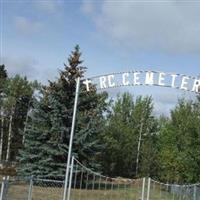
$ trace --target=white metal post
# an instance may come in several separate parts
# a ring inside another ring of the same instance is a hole
[[[0,200],[3,200],[4,191],[6,178],[4,176],[3,179],[1,186],[1,189]]]
[[[141,200],[144,200],[145,192],[145,178],[143,178],[142,189],[142,195]]]
[[[33,176],[31,176],[29,187],[28,200],[32,200],[32,195],[33,181]]]
[[[70,137],[68,153],[68,156],[66,169],[65,182],[64,189],[63,200],[66,200],[67,194],[68,181],[69,177],[69,173],[71,158],[72,147],[74,131],[75,127],[76,114],[77,110],[77,106],[79,93],[80,83],[80,77],[78,77],[76,81],[76,89],[75,98],[73,114],[71,130]]]
[[[193,198],[193,200],[196,200],[196,196],[197,198],[196,193],[196,185],[194,185]]]
[[[151,178],[148,178],[148,182],[147,195],[147,200],[149,200],[150,194],[150,190]]]
[[[67,196],[67,200],[70,200],[71,187],[72,183],[73,172],[74,162],[74,156],[72,156],[71,167],[70,165],[71,170],[70,171],[69,184]]]

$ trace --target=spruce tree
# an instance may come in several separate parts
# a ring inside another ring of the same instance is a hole
[[[80,59],[81,54],[77,45],[69,57],[68,64],[64,64],[65,68],[61,71],[58,79],[55,82],[49,81],[49,85],[43,88],[41,99],[35,103],[35,106],[28,121],[28,127],[26,131],[26,136],[25,147],[21,150],[19,158],[20,166],[17,172],[21,175],[54,176],[64,175],[66,167],[66,163],[68,151],[68,147],[71,127],[76,85],[76,77],[84,77],[85,68],[81,66],[82,62]],[[106,107],[105,101],[108,95],[104,94],[97,94],[96,88],[92,86],[93,90],[89,93],[86,92],[85,86],[81,82],[80,91],[80,96],[78,106],[78,110],[76,126],[73,144],[73,154],[83,163],[91,166],[92,167],[97,167],[97,161],[95,161],[102,148],[99,138],[103,121],[103,113]]]

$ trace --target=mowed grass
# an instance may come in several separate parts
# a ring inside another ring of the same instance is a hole
[[[91,190],[81,189],[83,190],[76,189],[72,189],[71,192],[71,200],[141,200],[141,189],[139,188],[129,188],[110,190]],[[63,188],[59,187],[47,187],[33,186],[32,195],[32,200],[62,200],[63,196]],[[28,194],[29,185],[10,185],[8,189],[6,199],[9,200],[27,200]],[[176,200],[179,199],[175,197],[167,192],[163,191],[160,191],[159,189],[155,189],[151,191],[150,196],[150,200]]]

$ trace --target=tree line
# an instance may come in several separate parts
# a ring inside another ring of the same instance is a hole
[[[106,92],[99,93],[93,84],[89,93],[81,81],[75,132],[73,144],[73,155],[81,162],[88,167],[109,176],[114,177],[120,176],[132,178],[150,176],[160,181],[182,183],[194,183],[200,181],[200,99],[198,95],[194,101],[190,101],[183,99],[179,99],[177,105],[170,112],[170,117],[163,116],[157,117],[154,114],[154,104],[151,96],[139,96],[135,97],[129,93],[119,94],[114,102]],[[18,163],[17,168],[17,174],[23,176],[61,176],[65,174],[67,156],[72,117],[76,83],[76,78],[79,77],[83,78],[87,69],[82,65],[81,54],[79,47],[77,45],[70,55],[67,61],[64,65],[64,69],[59,71],[59,75],[57,79],[53,81],[49,81],[48,85],[41,85],[36,81],[30,82],[27,78],[16,75],[12,77],[8,77],[5,65],[0,65],[0,160],[5,161],[15,161]]]
[[[28,114],[31,109],[34,97],[34,91],[40,86],[36,81],[32,82],[28,81],[26,77],[21,77],[20,75],[16,75],[13,77],[8,77],[6,69],[4,65],[0,65],[0,118],[1,116],[0,125],[0,160],[9,161],[16,161],[16,157],[20,148],[22,148],[24,141],[24,137],[22,131],[26,128],[25,123],[28,117]]]

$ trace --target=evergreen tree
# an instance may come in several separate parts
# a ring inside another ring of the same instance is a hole
[[[18,170],[20,175],[31,175],[29,174],[47,176],[64,175],[66,167],[67,154],[71,127],[74,101],[75,96],[76,82],[76,77],[83,77],[86,68],[81,66],[82,62],[80,59],[81,54],[77,45],[75,49],[69,57],[68,61],[69,65],[65,64],[65,69],[61,71],[58,80],[53,82],[49,81],[49,86],[45,87],[42,92],[42,96],[40,100],[36,102],[33,110],[27,124],[25,147],[21,150],[19,158],[20,166]],[[73,144],[73,154],[83,163],[91,166],[92,167],[97,167],[97,161],[95,161],[103,147],[100,141],[100,134],[103,123],[103,114],[106,107],[105,101],[107,97],[107,94],[97,94],[95,86],[92,86],[93,90],[89,93],[86,92],[85,87],[81,82],[80,91],[80,96],[78,106],[78,112],[74,139]]]

